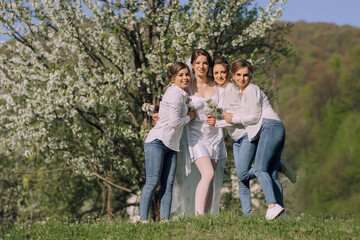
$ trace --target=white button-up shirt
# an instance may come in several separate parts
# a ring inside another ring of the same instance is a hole
[[[234,115],[231,122],[244,125],[250,141],[255,140],[258,136],[259,131],[262,123],[262,119],[265,118],[281,121],[277,113],[272,108],[267,96],[265,94],[258,86],[251,82],[243,91],[241,99],[241,112]]]
[[[154,127],[150,131],[145,141],[147,143],[157,139],[161,140],[165,146],[175,151],[179,151],[180,140],[182,135],[183,126],[190,121],[190,117],[187,115],[188,109],[186,102],[188,98],[188,94],[186,92],[176,85],[172,84],[166,91],[160,103],[159,112],[159,119]]]
[[[238,113],[241,111],[239,92],[238,88],[236,86],[229,82],[225,87],[218,87],[220,100],[218,106],[224,110],[224,112],[233,114]],[[240,123],[241,124],[230,124],[228,123],[224,120],[216,120],[216,122],[215,126],[218,127],[226,128],[230,137],[234,140],[238,140],[241,137],[246,133],[245,127]]]

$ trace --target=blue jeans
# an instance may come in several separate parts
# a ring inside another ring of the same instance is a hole
[[[249,171],[253,162],[256,150],[256,144],[249,141],[247,133],[243,136],[237,140],[233,142],[233,149],[235,165],[237,173],[238,178],[239,190],[239,195],[244,216],[249,216],[251,212],[251,195],[250,188],[249,184],[251,179],[255,178],[255,174],[249,173]]]
[[[253,142],[257,145],[257,147],[254,166],[253,169],[256,176],[263,190],[265,197],[267,206],[268,205],[273,203],[277,203],[284,207],[283,200],[283,192],[281,184],[278,178],[278,170],[280,167],[280,162],[282,151],[284,147],[285,139],[285,129],[282,122],[277,120],[269,119],[264,118],[261,126],[259,139]]]
[[[177,162],[177,152],[172,150],[165,146],[161,140],[156,139],[151,142],[146,143],[144,147],[145,153],[146,182],[141,194],[140,203],[140,218],[143,220],[148,220],[148,215],[151,203],[152,197],[154,193],[159,182],[159,180],[161,185],[160,192],[160,219],[169,219],[171,206],[173,185],[176,170]]]

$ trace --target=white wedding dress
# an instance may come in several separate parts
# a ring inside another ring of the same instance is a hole
[[[191,99],[196,112],[195,118],[185,126],[181,143],[181,151],[178,155],[178,162],[176,176],[174,184],[171,213],[173,218],[184,216],[195,216],[194,207],[195,209],[195,193],[197,185],[200,180],[200,173],[193,161],[200,157],[208,157],[211,159],[217,159],[218,162],[214,178],[214,191],[211,211],[210,212],[215,214],[219,212],[220,200],[224,168],[226,162],[227,154],[223,134],[223,130],[207,124],[206,120],[207,116],[205,112],[206,102],[209,98],[202,98],[194,96],[190,96]],[[219,92],[216,86],[215,87],[216,92],[211,98],[213,104],[217,105],[219,101]]]

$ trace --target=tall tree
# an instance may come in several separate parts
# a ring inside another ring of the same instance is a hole
[[[286,0],[270,0],[266,10],[252,7],[253,0],[191,0],[183,5],[175,0],[151,0],[147,1],[129,0],[120,1],[112,0],[29,0],[25,1],[9,0],[1,2],[0,33],[14,38],[11,44],[2,43],[0,47],[7,50],[8,55],[0,54],[0,77],[4,104],[0,111],[1,139],[9,149],[23,149],[26,157],[34,156],[51,168],[51,163],[61,160],[76,173],[87,178],[98,178],[107,188],[107,212],[110,219],[113,213],[111,203],[113,187],[121,189],[125,195],[138,193],[145,181],[142,146],[144,138],[153,124],[148,114],[153,107],[158,105],[166,83],[165,72],[171,62],[185,60],[194,48],[204,48],[215,54],[223,54],[231,58],[241,56],[251,59],[256,67],[273,60],[278,53],[286,53],[286,44],[276,30],[285,31],[286,27],[273,28],[276,20],[280,17]]]

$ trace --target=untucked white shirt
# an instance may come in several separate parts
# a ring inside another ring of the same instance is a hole
[[[239,90],[235,85],[230,82],[224,87],[219,87],[219,94],[220,100],[218,106],[224,110],[224,112],[229,113],[235,114],[236,113],[241,113],[241,104],[239,95],[240,91]],[[233,140],[237,140],[243,136],[246,132],[245,127],[240,123],[235,124],[231,124],[227,123],[224,119],[220,120],[217,119],[216,122],[215,126],[217,127],[226,128],[228,132],[228,133]]]
[[[244,125],[250,141],[257,139],[259,131],[260,130],[263,118],[273,119],[276,120],[281,121],[277,113],[272,108],[267,96],[265,94],[258,86],[251,82],[244,90],[240,99],[241,101],[241,107],[242,111],[235,114],[232,119],[232,122]]]
[[[183,129],[184,125],[190,121],[190,117],[187,115],[188,109],[186,102],[188,98],[188,94],[178,86],[173,83],[166,91],[160,103],[159,112],[159,119],[154,127],[150,131],[145,141],[147,143],[152,141],[158,139],[162,141],[164,145],[172,150],[179,152],[179,147]]]

